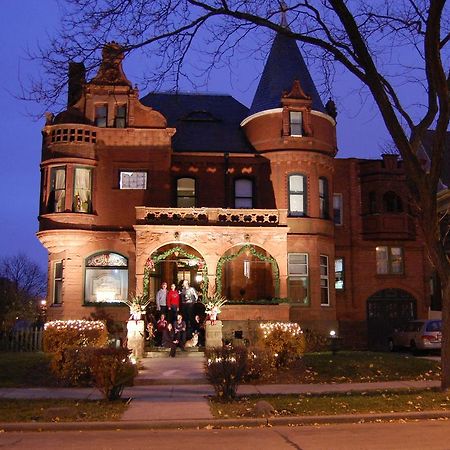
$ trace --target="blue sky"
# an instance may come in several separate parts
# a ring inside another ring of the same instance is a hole
[[[0,102],[3,112],[0,128],[0,150],[3,158],[0,167],[0,202],[2,206],[0,217],[0,256],[25,253],[46,268],[46,252],[35,236],[38,229],[38,217],[40,173],[39,169],[41,146],[41,129],[45,120],[37,120],[29,114],[40,110],[36,106],[19,100],[14,96],[20,93],[21,83],[26,83],[31,76],[38,74],[40,69],[37,63],[27,59],[26,48],[35,48],[39,43],[44,46],[48,35],[52,35],[60,20],[60,11],[55,0],[21,0],[2,2],[2,13],[0,17],[0,42],[3,50],[0,74]],[[347,77],[336,82],[335,89],[340,96],[338,103],[338,133],[339,157],[380,157],[380,147],[387,139],[385,128],[372,104],[363,102],[358,94],[346,95],[353,90],[354,82]],[[229,93],[249,107],[257,84],[258,75],[262,68],[262,61],[249,61],[244,57],[234,65],[232,77],[226,69],[215,71],[207,89],[213,92]],[[127,76],[133,83],[139,79],[139,68],[143,66],[136,57],[124,65]],[[141,89],[141,95],[145,95],[145,90]]]

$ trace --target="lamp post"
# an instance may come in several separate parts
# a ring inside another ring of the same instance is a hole
[[[329,339],[330,349],[333,355],[334,355],[338,352],[340,348],[340,344],[341,338],[338,337],[335,330],[331,330],[329,334]]]

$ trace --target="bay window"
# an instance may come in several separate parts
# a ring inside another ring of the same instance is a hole
[[[90,213],[92,209],[92,168],[76,167],[74,174],[73,208],[73,212]]]
[[[328,260],[328,256],[320,255],[320,275],[321,297],[321,306],[329,306],[330,302],[329,301],[329,277]]]
[[[306,216],[306,176],[301,174],[291,174],[288,179],[289,212],[289,216]]]
[[[288,295],[291,301],[300,303],[304,305],[309,305],[309,296],[308,287],[309,283],[308,262],[308,253],[288,253]]]

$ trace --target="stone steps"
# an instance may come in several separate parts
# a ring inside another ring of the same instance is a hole
[[[204,358],[204,347],[195,347],[193,348],[185,348],[186,351],[182,351],[178,348],[176,352],[176,357],[183,357],[183,358],[187,357]],[[146,350],[144,354],[144,358],[168,358],[169,356],[170,349],[166,348],[152,348]]]

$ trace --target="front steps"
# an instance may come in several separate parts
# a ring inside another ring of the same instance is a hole
[[[191,348],[185,348],[186,351],[182,351],[178,347],[176,353],[176,358],[180,357],[184,358],[189,357],[204,358],[204,347],[193,347]],[[170,349],[167,348],[157,347],[145,349],[144,358],[169,358]]]

